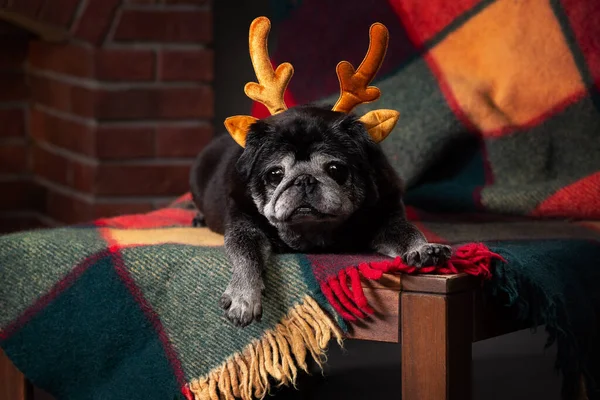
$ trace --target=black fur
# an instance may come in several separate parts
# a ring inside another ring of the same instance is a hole
[[[209,144],[198,157],[191,174],[191,189],[195,203],[203,216],[203,221],[212,230],[225,235],[225,247],[232,264],[232,279],[220,302],[230,320],[237,325],[244,326],[261,317],[262,269],[271,252],[349,252],[376,251],[393,257],[402,256],[409,264],[417,266],[438,264],[450,257],[450,247],[427,243],[422,233],[406,220],[402,198],[402,183],[378,144],[374,143],[356,117],[312,106],[294,108],[255,123],[248,134],[245,149],[237,145],[229,135],[222,135]],[[289,196],[290,202],[300,195],[317,208],[335,205],[336,215],[330,219],[308,218],[298,223],[275,220],[273,216],[268,216],[266,203],[277,198],[277,190]],[[285,154],[293,156],[294,164],[306,166],[301,177],[290,176],[290,180],[275,188],[268,183],[269,167],[278,163]],[[338,160],[349,169],[349,178],[344,182],[323,184],[318,157]],[[307,181],[317,182],[318,187],[305,185]]]

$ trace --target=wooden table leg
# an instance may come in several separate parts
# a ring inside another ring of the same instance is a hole
[[[32,400],[32,388],[21,373],[17,370],[5,354],[0,349],[0,400]]]
[[[401,322],[402,364],[401,368],[402,378],[402,400],[472,400],[472,369],[473,291],[451,294],[437,294],[410,292],[401,292]]]

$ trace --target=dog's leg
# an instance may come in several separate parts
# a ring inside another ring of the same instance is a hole
[[[234,324],[242,327],[250,324],[253,320],[260,321],[262,314],[261,293],[264,288],[262,277],[262,269],[269,257],[271,252],[270,242],[261,230],[247,217],[236,217],[225,231],[225,249],[232,266],[232,276],[230,282],[220,300],[220,305],[226,312],[227,318]]]
[[[388,221],[375,238],[372,244],[373,249],[382,254],[393,257],[401,256],[404,262],[409,265],[417,267],[442,265],[450,258],[452,250],[450,246],[440,244],[428,243],[424,235],[401,214],[397,214],[390,217]]]

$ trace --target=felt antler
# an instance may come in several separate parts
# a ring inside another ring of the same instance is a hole
[[[269,20],[265,17],[259,17],[254,20],[250,28],[249,40],[250,54],[255,73],[259,83],[251,82],[247,83],[244,89],[247,96],[254,100],[264,104],[272,115],[287,110],[284,100],[284,92],[293,74],[294,70],[290,63],[284,63],[278,66],[276,70],[273,70],[268,53],[268,36],[271,25]]]
[[[350,62],[342,61],[336,67],[337,76],[340,82],[340,97],[332,109],[334,111],[349,113],[358,105],[378,100],[381,93],[377,87],[368,86],[376,75],[383,61],[387,50],[389,35],[387,28],[382,23],[375,23],[370,28],[370,41],[367,53],[356,71]],[[372,139],[376,142],[380,142],[387,137],[394,127],[399,117],[399,113],[394,110],[379,109],[369,112],[360,118]]]
[[[258,82],[250,82],[246,84],[244,91],[248,97],[265,105],[272,116],[288,109],[284,100],[284,93],[295,70],[290,63],[284,63],[273,69],[268,52],[268,37],[271,26],[269,19],[265,17],[258,17],[251,23],[249,35],[249,46],[251,60]],[[350,113],[357,105],[374,101],[380,97],[380,90],[376,87],[368,86],[376,75],[384,59],[387,49],[389,34],[387,29],[382,23],[374,23],[370,29],[370,44],[364,59],[356,71],[349,62],[343,61],[338,64],[336,70],[340,83],[340,97],[331,111]],[[394,127],[400,115],[396,110],[379,109],[368,112],[359,119],[372,139],[376,142],[380,142],[386,138]],[[240,146],[245,147],[247,135],[251,127],[258,119],[245,115],[232,116],[225,120],[225,127],[233,138]]]
[[[244,90],[246,95],[250,98],[265,105],[272,115],[285,111],[287,107],[284,101],[284,93],[293,74],[294,70],[290,63],[283,63],[274,70],[271,64],[268,52],[268,37],[271,26],[269,19],[265,17],[258,17],[251,23],[249,34],[249,46],[251,61],[259,83],[251,82],[246,84]],[[230,117],[225,120],[225,127],[233,138],[240,146],[245,147],[246,137],[250,127],[257,119],[250,116],[243,115]]]
[[[357,70],[347,61],[341,61],[336,68],[337,75],[340,82],[341,95],[332,110],[347,113],[351,112],[353,108],[360,104],[375,101],[380,97],[380,90],[376,87],[368,86],[376,75],[384,59],[387,49],[389,35],[386,27],[380,23],[374,23],[370,29],[370,44],[366,55]]]

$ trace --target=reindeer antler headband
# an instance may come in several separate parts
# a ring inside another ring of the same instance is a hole
[[[258,83],[250,82],[245,85],[244,91],[248,97],[265,105],[272,115],[285,111],[287,107],[284,101],[284,93],[294,72],[293,66],[289,63],[283,63],[274,70],[271,64],[268,52],[268,37],[270,30],[270,20],[265,17],[258,17],[251,24],[249,34],[250,55]],[[387,48],[389,35],[386,27],[380,23],[374,23],[370,29],[370,44],[364,59],[356,71],[348,61],[341,61],[336,68],[337,75],[340,82],[340,97],[331,110],[345,113],[349,113],[359,104],[372,102],[380,98],[380,90],[376,87],[368,86],[376,75],[383,61]],[[386,138],[394,127],[400,115],[396,110],[379,109],[368,112],[359,119],[364,125],[372,139],[376,142],[380,142]],[[245,147],[246,137],[250,127],[257,119],[250,116],[235,116],[225,119],[226,128],[236,142],[241,146]]]

